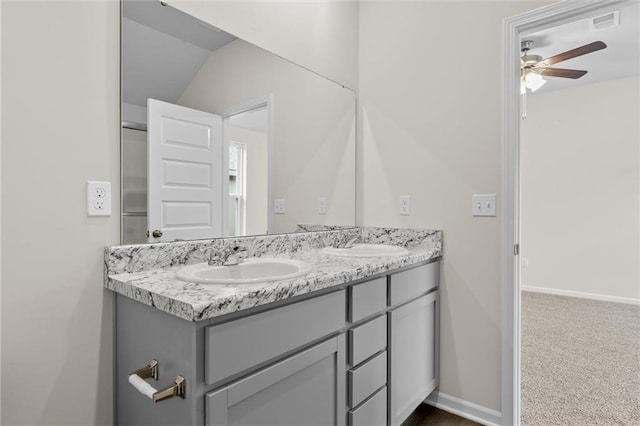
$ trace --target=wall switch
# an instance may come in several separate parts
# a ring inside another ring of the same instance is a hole
[[[402,215],[410,215],[411,207],[411,197],[407,195],[403,196],[400,196],[399,201],[399,214]]]
[[[274,202],[274,213],[277,214],[285,214],[285,199],[275,199]]]
[[[521,266],[524,268],[526,268],[530,265],[529,264],[528,258],[524,257],[523,257],[521,261]]]
[[[326,214],[327,212],[327,206],[326,199],[321,197],[322,198],[318,198],[318,214]]]
[[[496,194],[472,194],[472,216],[496,216]]]
[[[87,212],[88,216],[111,216],[111,183],[109,182],[87,181]]]

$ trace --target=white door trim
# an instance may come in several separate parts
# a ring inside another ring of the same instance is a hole
[[[520,425],[520,301],[519,256],[514,253],[514,246],[520,242],[520,170],[519,166],[520,152],[520,39],[523,35],[555,26],[621,6],[634,0],[566,0],[506,19],[503,28],[504,40],[503,71],[503,195],[502,212],[503,216],[502,285],[502,358],[501,387],[502,419],[503,425]]]
[[[272,166],[273,146],[275,131],[275,106],[273,93],[251,99],[237,105],[224,109],[222,113],[223,123],[223,150],[226,156],[224,164],[228,164],[229,144],[229,118],[235,115],[261,108],[267,108],[268,121],[267,142],[267,154],[268,168],[267,197],[268,203],[267,207],[268,211],[267,218],[267,234],[274,232],[274,211],[272,185]],[[225,199],[225,212],[228,212],[228,196]],[[224,189],[226,194],[228,195],[228,179],[225,179],[226,188]],[[226,230],[228,226],[226,219],[228,215],[225,215],[225,222],[222,229]]]

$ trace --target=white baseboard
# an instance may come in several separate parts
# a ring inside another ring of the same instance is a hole
[[[521,286],[521,290],[523,291],[548,294],[580,298],[594,300],[612,302],[636,305],[640,305],[640,299],[605,295],[590,293],[565,290],[533,286]]]
[[[458,398],[435,390],[424,402],[440,409],[487,426],[500,426],[502,423],[502,416],[500,412]]]

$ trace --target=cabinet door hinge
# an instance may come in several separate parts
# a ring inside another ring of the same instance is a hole
[[[514,255],[519,255],[519,244],[515,244],[514,247]]]

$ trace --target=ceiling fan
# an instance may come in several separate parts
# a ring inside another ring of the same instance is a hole
[[[538,55],[529,54],[529,50],[533,47],[533,40],[523,40],[521,43],[521,50],[523,54],[521,58],[521,93],[525,94],[527,88],[534,92],[547,82],[541,76],[577,79],[585,75],[588,72],[584,70],[579,70],[556,68],[550,68],[551,65],[600,50],[604,49],[608,46],[602,41],[596,41],[544,59]]]

